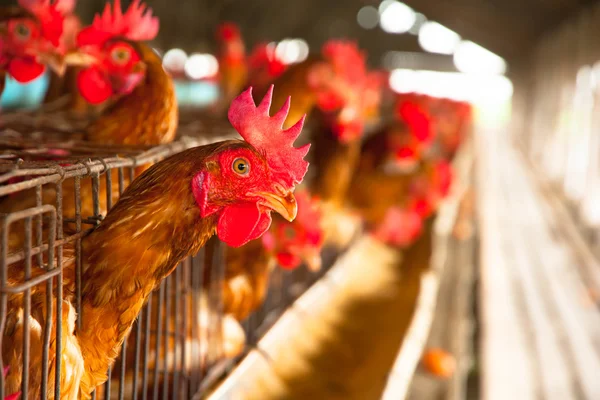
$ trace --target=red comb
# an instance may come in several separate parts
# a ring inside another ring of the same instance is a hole
[[[258,71],[264,68],[271,78],[275,78],[282,74],[286,70],[286,65],[279,60],[275,55],[274,46],[272,46],[267,43],[259,43],[254,48],[248,58],[248,64],[253,71]]]
[[[366,73],[366,57],[364,53],[360,51],[356,43],[345,40],[330,40],[324,44],[322,51],[323,56],[331,62],[337,74],[352,83],[362,82]]]
[[[307,171],[309,163],[303,159],[309,151],[310,144],[297,148],[293,147],[294,142],[300,134],[304,123],[305,116],[287,130],[281,129],[288,114],[291,100],[289,97],[279,111],[271,118],[269,114],[274,86],[272,84],[257,108],[252,96],[252,87],[249,88],[232,101],[228,114],[229,121],[246,141],[265,156],[276,177],[289,187],[301,182]]]
[[[218,26],[217,31],[217,37],[225,41],[230,41],[241,37],[239,29],[237,25],[231,22],[224,22]]]
[[[59,0],[52,2],[49,0],[19,0],[18,4],[36,17],[40,22],[43,37],[52,43],[53,46],[59,46],[61,37],[63,33],[64,14],[69,13],[65,10],[65,6],[69,7],[69,2],[74,0],[65,0],[68,2],[63,4],[64,0]]]
[[[418,105],[416,103],[409,101],[404,101],[399,104],[397,108],[397,113],[411,129],[411,132],[418,141],[422,143],[430,141],[433,137],[433,133],[430,116]]]
[[[20,392],[19,392],[12,394],[5,397],[4,396],[4,400],[17,400],[20,396]],[[3,376],[6,377],[10,368],[10,367],[6,366],[8,367],[4,367],[3,372]]]
[[[434,172],[435,174],[436,185],[442,197],[447,196],[450,190],[454,176],[452,168],[450,164],[446,160],[442,160],[436,163]]]
[[[297,216],[294,222],[302,225],[306,231],[306,238],[309,243],[313,245],[319,245],[322,241],[323,238],[321,224],[322,213],[318,202],[313,198],[311,198],[307,191],[303,190],[295,193],[295,197],[297,202],[298,208]]]
[[[74,12],[76,4],[76,0],[56,0],[55,3],[56,8],[62,13],[65,14],[70,14]]]
[[[387,210],[383,220],[373,232],[374,237],[388,245],[404,247],[410,244],[419,237],[422,231],[422,218],[416,211],[396,207],[392,207]]]
[[[112,9],[110,3],[107,3],[102,14],[96,14],[93,21],[92,25],[82,30],[78,37],[78,45],[100,44],[112,37],[122,37],[134,41],[144,41],[154,39],[158,33],[159,27],[159,22],[158,18],[152,16],[152,10],[138,0],[133,0],[126,12],[122,12],[120,0],[115,0]]]

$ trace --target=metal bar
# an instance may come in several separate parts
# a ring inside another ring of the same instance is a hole
[[[170,275],[165,281],[165,290],[166,294],[165,305],[165,335],[164,344],[163,373],[163,392],[162,399],[168,399],[169,379],[169,364],[169,360],[172,356],[172,353],[169,348],[169,342],[171,333],[170,326],[171,302],[171,282],[172,278]],[[174,339],[176,342],[176,330],[173,330]]]
[[[82,325],[84,316],[82,314],[82,302],[81,304],[82,293],[82,242],[80,238],[75,240],[76,274],[76,296],[77,324],[77,328],[78,330],[82,329]],[[76,232],[80,233],[82,228],[81,223],[81,177],[77,176],[75,179],[75,206],[76,228]]]
[[[157,322],[156,327],[154,368],[153,381],[153,399],[158,400],[159,388],[160,369],[159,365],[162,330],[162,321],[163,307],[165,299],[165,282],[163,281],[160,286],[159,291],[159,300],[157,310]]]
[[[108,170],[105,175],[106,185],[106,197],[107,211],[111,209],[113,205],[112,192],[112,170]]]
[[[121,352],[121,363],[119,381],[119,385],[118,396],[119,400],[124,400],[125,385],[126,369],[127,341],[127,337],[123,342]]]
[[[30,347],[30,326],[31,304],[31,293],[30,289],[26,289],[24,293],[23,304],[23,356],[21,391],[23,398],[28,399],[29,377]],[[25,220],[24,235],[25,233],[24,244],[26,253],[24,277],[26,282],[31,276],[31,258],[30,251],[32,244],[32,218],[28,216]]]
[[[93,205],[93,209],[94,217],[97,218],[101,216],[100,210],[99,191],[99,177],[98,173],[94,173],[92,177],[92,189]],[[96,224],[99,224],[99,220],[96,220]]]
[[[44,339],[42,353],[42,364],[41,393],[41,397],[43,400],[47,398],[47,394],[49,359],[49,352],[52,327],[52,323],[54,319],[53,310],[53,288],[54,278],[48,278],[46,282],[46,318],[44,332]],[[50,222],[48,244],[48,271],[61,271],[61,268],[54,269],[54,252],[56,229],[56,218],[51,218]],[[38,267],[42,267],[42,259]]]
[[[192,269],[196,258],[188,258],[185,262],[182,274],[183,297],[182,312],[182,330],[183,334],[181,338],[181,368],[184,374],[184,378],[181,384],[182,386],[181,390],[182,390],[181,396],[186,399],[187,395],[190,379],[190,371],[188,371],[186,363],[187,347],[187,339],[190,335],[194,325],[192,319],[192,325],[188,327],[188,320],[192,317],[188,315],[190,297],[191,297],[190,289],[191,281],[191,267]],[[192,335],[192,344],[196,337]]]
[[[138,378],[140,367],[140,360],[141,348],[142,334],[141,336],[142,328],[142,323],[144,315],[144,307],[140,311],[136,325],[135,348],[134,363],[133,370],[132,399],[137,400],[138,394]]]
[[[199,321],[200,312],[201,312],[200,294],[203,287],[203,277],[205,266],[205,251],[204,248],[194,257],[191,273],[191,309],[192,315],[190,316],[192,337],[193,338],[191,350],[192,354],[200,354],[200,350],[198,346],[198,342],[202,343],[203,337],[203,333]],[[199,384],[198,381],[202,379],[202,371],[206,366],[206,354],[200,357],[200,363],[201,367],[197,374],[193,369],[189,371],[190,376],[189,387],[189,393],[196,393]]]
[[[38,214],[35,218],[36,228],[36,245],[41,246],[43,239],[43,224],[42,215]],[[42,206],[42,187],[37,185],[35,189],[36,203],[36,207]],[[43,255],[41,252],[37,254],[38,266],[42,267],[43,263]]]
[[[111,390],[112,370],[112,369],[110,366],[107,372],[107,379],[104,386],[105,386],[105,392],[104,394],[105,400],[110,400]]]
[[[118,178],[119,192],[120,196],[123,192],[125,188],[124,185],[124,175],[123,168],[119,168],[118,171]]]
[[[63,244],[71,243],[75,240],[81,238],[85,236],[93,230],[90,229],[71,235],[64,239],[57,240],[54,247],[65,245]],[[25,259],[25,255],[24,251],[20,251],[12,254],[6,258],[7,266]],[[34,255],[41,253],[50,249],[51,246],[44,244],[40,247],[36,247],[31,249],[31,254]],[[62,224],[59,225],[62,226]]]
[[[185,329],[180,329],[181,321],[180,314],[182,310],[185,310],[185,303],[182,308],[181,299],[181,294],[180,292],[181,288],[180,283],[182,275],[182,271],[185,267],[186,260],[176,268],[175,273],[175,318],[174,325],[175,329],[174,352],[173,384],[173,394],[172,396],[173,400],[177,400],[178,396],[177,394],[181,392],[179,378],[180,367],[183,371],[184,364],[179,365],[180,360],[179,356],[180,346],[180,341],[183,337],[183,344],[185,347],[185,340],[187,333]]]
[[[145,337],[144,346],[144,361],[142,379],[142,399],[145,400],[147,399],[148,389],[148,368],[150,353],[150,348],[151,318],[152,308],[153,292],[150,292],[147,303],[146,310],[146,317],[145,330],[144,339]]]
[[[57,225],[51,228],[53,232],[56,231],[58,240],[57,253],[57,269],[59,272],[57,276],[56,291],[56,320],[62,317],[63,281],[63,246],[61,241],[63,238],[63,202],[62,181],[56,184],[56,217],[55,222]],[[56,340],[56,344],[55,348],[56,354],[62,354],[62,324],[56,323],[56,330],[55,334]],[[60,373],[55,373],[55,399],[60,399]],[[55,357],[55,371],[61,371],[62,357]],[[49,254],[53,254],[53,247],[49,247]],[[49,260],[53,260],[52,256]],[[49,245],[54,243],[50,242]]]
[[[27,290],[29,290],[33,287],[47,280],[59,275],[61,271],[60,269],[54,269],[43,274],[30,279],[25,283],[18,285],[19,286],[8,287],[0,289],[0,293],[12,294],[16,294],[21,293]]]
[[[2,220],[1,242],[0,251],[0,287],[4,288],[7,281],[7,266],[6,256],[8,253],[8,245],[9,223],[7,217],[3,215]],[[3,292],[0,295],[0,349],[3,349],[3,342],[7,312],[7,294]],[[5,399],[5,383],[4,374],[0,372],[0,398]],[[3,360],[0,356],[0,371],[4,370]]]

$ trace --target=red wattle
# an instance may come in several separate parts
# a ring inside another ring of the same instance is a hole
[[[243,204],[225,207],[220,216],[217,226],[217,233],[219,238],[228,245],[232,247],[239,247],[247,243],[252,240],[257,239],[269,229],[271,222],[271,217],[269,212],[261,211],[256,203],[245,203]]]
[[[109,81],[103,73],[97,67],[93,67],[84,70],[79,73],[77,79],[77,85],[81,94],[85,100],[92,104],[99,104],[107,100],[113,93],[111,85]]]
[[[27,83],[32,81],[37,78],[45,72],[45,66],[37,62],[31,58],[17,58],[10,61],[8,67],[8,72],[17,82],[22,83]]]
[[[278,263],[281,268],[287,270],[291,270],[296,268],[300,266],[302,261],[298,256],[285,252],[276,254],[276,258]]]

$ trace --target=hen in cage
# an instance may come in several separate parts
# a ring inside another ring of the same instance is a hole
[[[2,343],[3,362],[10,366],[4,390],[9,394],[22,389],[24,398],[38,398],[43,389],[49,397],[71,398],[88,398],[95,388],[106,381],[107,374],[144,303],[154,288],[162,282],[184,258],[197,253],[214,233],[228,245],[236,247],[258,238],[267,231],[271,223],[270,211],[274,210],[290,221],[296,217],[297,205],[292,191],[307,172],[308,164],[304,159],[309,147],[294,148],[293,143],[302,130],[302,121],[285,131],[280,128],[287,115],[288,106],[269,118],[270,94],[256,108],[249,89],[233,101],[229,114],[230,121],[246,141],[228,141],[186,150],[155,164],[132,183],[96,229],[81,240],[81,255],[72,243],[65,243],[55,256],[52,232],[47,252],[32,260],[31,237],[32,214],[28,211],[9,214],[5,227],[15,220],[25,219],[25,256],[6,266],[6,278],[12,294],[7,297],[8,306]],[[61,271],[56,284],[41,282],[56,275],[56,270]],[[3,252],[7,250],[7,231],[3,231]],[[60,318],[60,323],[53,314],[55,307]],[[51,296],[55,286],[59,296]],[[61,373],[55,376],[55,366]]]
[[[292,270],[304,263],[311,271],[318,271],[321,266],[321,249],[323,242],[323,235],[321,225],[320,203],[316,202],[305,190],[295,194],[298,205],[298,216],[292,223],[276,217],[271,227],[263,236],[261,240],[254,241],[242,247],[225,249],[225,259],[226,265],[224,285],[223,311],[239,321],[243,321],[264,302],[267,293],[269,282],[269,277],[276,264],[283,269]]]
[[[383,242],[402,247],[412,243],[422,232],[423,222],[434,215],[442,200],[448,193],[454,176],[449,163],[449,153],[440,151],[440,137],[434,117],[430,114],[429,109],[419,98],[400,96],[396,104],[394,121],[376,132],[364,142],[356,171],[353,177],[349,197],[352,206],[363,218],[368,228]]]
[[[132,150],[122,146],[141,146],[158,145],[170,142],[174,139],[177,126],[177,103],[172,80],[163,69],[161,60],[155,52],[141,41],[153,39],[158,32],[158,20],[138,1],[133,2],[124,14],[117,0],[112,8],[108,3],[103,13],[96,16],[92,25],[83,29],[77,36],[77,51],[68,54],[66,62],[80,65],[77,76],[77,90],[71,94],[95,105],[102,105],[103,111],[99,116],[88,120],[84,132],[87,143],[102,144],[100,154],[95,146],[95,157],[124,155]],[[111,204],[117,201],[123,189],[150,164],[144,164],[126,174],[116,170],[107,172],[105,182],[88,178],[80,180],[67,180],[62,187],[64,217],[73,221],[78,213],[85,219],[104,215]],[[50,154],[56,154],[57,159],[71,158],[82,153],[89,156],[90,145],[77,142],[62,143],[59,139],[48,143]],[[11,200],[0,205],[0,211],[11,212],[35,206],[35,196],[30,190],[15,194]],[[56,188],[47,185],[42,192],[42,204],[52,204],[56,202]],[[10,237],[10,248],[14,249],[22,246],[22,235],[15,233]],[[92,193],[99,190],[99,203],[94,205]],[[74,224],[67,224],[64,229],[71,233],[76,232]],[[59,122],[48,120],[52,124],[44,129],[51,131]],[[11,140],[6,145],[19,146],[19,142]],[[82,200],[80,210],[76,210],[78,198]],[[70,165],[70,160],[60,162],[63,166]]]
[[[74,33],[70,26],[67,22],[74,4],[73,0],[61,0],[52,2],[41,0],[20,0],[17,6],[8,6],[0,8],[0,24],[4,27],[1,39],[2,51],[2,57],[0,61],[0,93],[3,91],[7,74],[21,84],[31,82],[43,74],[48,66],[62,76],[65,69],[65,63],[66,39]]]

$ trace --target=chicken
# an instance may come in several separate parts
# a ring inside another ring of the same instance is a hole
[[[219,48],[218,50],[220,94],[220,104],[227,104],[236,96],[240,93],[247,83],[248,79],[248,67],[246,57],[245,45],[238,27],[233,23],[229,22],[225,22],[218,27],[216,37]]]
[[[20,392],[17,392],[10,395],[4,397],[4,400],[17,400],[20,396]],[[3,369],[3,376],[6,377],[6,375],[9,369],[9,367],[7,367]]]
[[[289,73],[300,73],[295,71],[304,71],[304,76],[295,79],[303,79],[304,93],[303,102],[296,103],[299,110],[303,107],[317,107],[320,126],[312,130],[311,141],[314,145],[311,170],[313,177],[309,186],[311,192],[322,200],[326,209],[324,226],[327,243],[343,248],[352,239],[356,218],[346,213],[344,207],[352,175],[360,154],[360,144],[366,121],[375,117],[380,97],[378,96],[380,80],[379,74],[367,72],[364,55],[353,42],[331,40],[324,45],[321,58],[290,68]],[[289,74],[285,73],[280,80]]]
[[[52,103],[62,98],[66,95],[71,96],[69,103],[71,107],[75,107],[76,102],[80,97],[76,96],[77,92],[76,81],[77,69],[73,67],[66,67],[64,77],[54,72],[50,73],[49,85],[43,103],[45,104]],[[76,49],[76,41],[77,35],[81,27],[81,21],[74,13],[76,2],[75,0],[63,1],[59,5],[61,11],[65,17],[63,25],[63,34],[61,38],[61,47],[69,51]]]
[[[177,102],[173,83],[163,68],[160,58],[150,47],[139,41],[152,39],[158,33],[158,22],[139,0],[132,2],[127,12],[121,13],[120,0],[116,0],[112,9],[108,3],[102,15],[97,15],[92,25],[82,30],[77,37],[79,52],[67,55],[67,62],[80,64],[82,68],[76,81],[82,97],[93,104],[112,103],[98,118],[91,121],[85,130],[87,139],[95,143],[117,145],[156,145],[171,142],[176,134],[178,115]],[[11,212],[35,206],[35,197],[30,190],[7,199],[0,206],[1,212]],[[88,178],[81,181],[81,213],[84,218],[95,216],[92,194],[93,190],[92,179]],[[74,218],[76,214],[75,193],[75,184],[72,179],[63,184],[63,213],[66,218]],[[101,180],[99,189],[100,213],[105,214],[107,210],[106,184]],[[43,204],[56,204],[56,192],[54,187],[45,187],[43,193]],[[119,196],[118,173],[112,170],[112,203],[116,202]],[[10,238],[12,250],[22,246],[22,229],[18,229]],[[140,174],[147,165],[136,168],[136,174]],[[125,176],[125,186],[129,184],[129,177]],[[74,231],[72,223],[66,231]]]
[[[56,0],[52,2],[48,0],[19,0],[18,6],[0,8],[0,95],[3,91],[7,74],[20,83],[28,83],[42,75],[48,66],[60,74],[64,74],[64,55],[65,49],[63,40],[65,29],[65,14],[73,0]]]
[[[449,163],[434,152],[436,141],[435,126],[430,115],[417,103],[400,98],[396,108],[396,120],[367,139],[362,147],[360,161],[352,181],[349,197],[351,205],[363,218],[367,227],[379,240],[394,246],[405,247],[413,243],[419,236],[426,220],[435,213],[440,202],[448,193],[452,180],[452,173]]]
[[[254,47],[247,60],[248,68],[248,79],[249,85],[255,87],[258,93],[262,93],[266,91],[269,86],[273,82],[286,71],[287,67],[275,54],[275,45],[268,43],[259,43]]]
[[[229,111],[229,120],[245,141],[227,141],[190,149],[170,157],[154,165],[134,181],[96,229],[82,240],[83,256],[81,314],[76,317],[74,308],[75,268],[71,245],[64,245],[62,323],[63,329],[60,378],[62,399],[89,398],[92,391],[107,380],[107,371],[114,361],[138,314],[150,293],[184,258],[196,253],[215,232],[222,241],[233,247],[238,247],[258,238],[270,228],[272,211],[276,211],[292,222],[298,210],[292,189],[303,179],[309,165],[304,159],[311,145],[294,148],[293,143],[302,131],[303,120],[286,131],[281,128],[290,106],[285,107],[269,118],[270,96],[266,96],[256,108],[249,88],[234,100]],[[24,324],[29,324],[32,345],[29,369],[29,393],[22,393],[26,399],[40,398],[41,363],[32,361],[42,352],[36,343],[44,337],[46,324],[46,283],[31,288],[32,315],[24,315],[23,294],[8,296],[8,310],[2,346],[3,361],[11,368],[7,374],[5,392],[13,393],[20,389]],[[12,264],[7,272],[11,286],[45,273],[45,269],[35,263],[31,271],[22,265]],[[53,399],[54,370],[50,367],[47,394]],[[55,345],[55,330],[50,330],[51,342]],[[80,318],[81,328],[74,329],[76,318]],[[56,352],[52,346],[50,360],[54,359]]]
[[[239,248],[227,248],[225,252],[225,266],[224,295],[223,300],[225,313],[233,315],[238,321],[244,320],[261,305],[265,298],[267,292],[269,275],[276,264],[285,269],[293,269],[305,263],[312,272],[320,269],[321,263],[320,251],[323,243],[322,229],[320,225],[321,215],[319,204],[309,197],[308,192],[298,192],[296,196],[298,207],[298,216],[294,222],[288,222],[280,218],[276,218],[270,230],[266,232],[261,241],[255,241]]]

